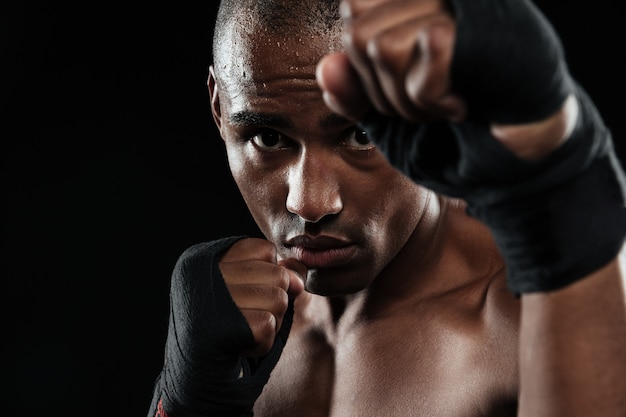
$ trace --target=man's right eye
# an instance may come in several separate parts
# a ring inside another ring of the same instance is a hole
[[[256,132],[251,137],[252,142],[258,147],[263,150],[275,150],[283,148],[288,146],[287,139],[284,135],[274,130],[268,130],[270,129]]]

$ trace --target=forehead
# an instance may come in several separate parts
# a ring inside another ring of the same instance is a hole
[[[230,100],[270,97],[285,94],[299,90],[320,93],[315,78],[316,65],[325,54],[342,49],[338,34],[312,34],[295,28],[287,34],[277,34],[266,28],[255,25],[249,22],[235,22],[223,37],[215,57],[215,74],[222,90]]]

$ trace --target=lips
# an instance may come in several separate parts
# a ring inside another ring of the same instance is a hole
[[[331,268],[343,265],[350,261],[355,256],[357,247],[355,245],[346,240],[328,236],[311,237],[303,235],[289,240],[287,243],[287,247],[292,253],[295,258],[311,269]]]

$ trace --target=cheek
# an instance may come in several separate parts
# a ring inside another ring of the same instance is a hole
[[[234,179],[245,202],[250,212],[264,234],[268,237],[269,226],[274,218],[284,205],[286,197],[286,192],[281,191],[284,189],[283,182],[280,175],[276,173],[269,173],[259,168],[247,158],[244,150],[238,149],[236,150],[229,150],[228,155],[229,165]]]
[[[393,257],[405,243],[417,225],[420,217],[421,207],[424,195],[419,186],[402,176],[394,175],[385,182],[383,187],[376,191],[376,197],[371,203],[375,207],[370,227],[374,244],[385,257]]]

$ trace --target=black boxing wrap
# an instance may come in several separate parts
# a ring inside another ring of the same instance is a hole
[[[517,294],[558,289],[578,280],[603,266],[616,256],[623,244],[626,235],[625,182],[623,170],[615,154],[610,133],[587,94],[569,75],[559,39],[547,20],[531,2],[523,0],[450,0],[457,24],[457,34],[451,72],[452,89],[466,101],[469,110],[466,121],[459,123],[440,122],[417,125],[371,112],[360,124],[393,165],[417,182],[441,194],[466,199],[469,212],[489,227],[507,265],[507,283],[511,291]],[[542,120],[556,113],[569,95],[575,95],[579,105],[577,124],[570,138],[554,152],[537,162],[521,160],[490,134],[490,123],[513,124]]]
[[[457,25],[456,40],[451,71],[452,89],[467,101],[471,119],[504,124],[516,124],[542,120],[555,113],[574,87],[567,68],[561,43],[551,24],[534,4],[527,0],[449,0]]]
[[[195,245],[185,251],[178,260],[172,276],[170,296],[170,318],[165,353],[165,365],[157,381],[149,417],[153,417],[160,397],[163,407],[170,417],[195,417],[218,416],[240,417],[253,415],[252,408],[266,383],[285,345],[291,326],[293,314],[293,304],[291,303],[273,347],[267,355],[259,359],[238,357],[237,352],[253,344],[253,336],[245,318],[232,299],[219,270],[218,263],[220,256],[242,237],[234,237]]]
[[[464,199],[468,202],[468,213],[479,219],[489,227],[507,265],[507,283],[510,290],[517,294],[558,289],[578,280],[605,265],[617,255],[626,235],[626,210],[624,206],[625,177],[622,168],[615,155],[610,134],[590,99],[579,87],[575,92],[579,103],[579,116],[574,131],[565,144],[541,161],[531,162],[518,158],[491,135],[489,127],[485,122],[435,123],[418,125],[372,113],[360,124],[393,165],[415,181],[441,194]]]

